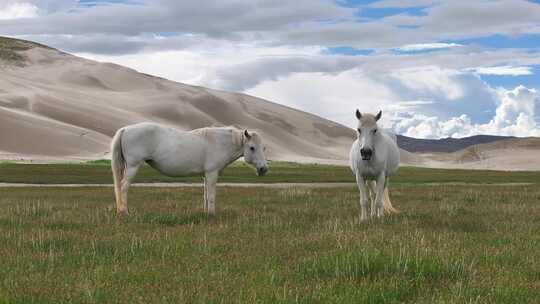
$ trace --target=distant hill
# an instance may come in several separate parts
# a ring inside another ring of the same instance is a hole
[[[509,171],[518,170],[536,171],[540,170],[540,138],[534,137],[526,138],[513,138],[500,140],[489,143],[478,144],[452,153],[429,153],[421,155],[424,161],[426,166],[437,167],[473,169],[486,169],[509,170]]]
[[[465,149],[471,146],[499,141],[513,138],[515,137],[485,135],[478,135],[469,137],[459,138],[428,139],[421,139],[398,135],[397,138],[399,147],[407,151],[414,153],[441,152],[450,153]]]

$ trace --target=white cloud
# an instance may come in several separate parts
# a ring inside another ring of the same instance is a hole
[[[468,68],[464,71],[470,71],[480,75],[500,75],[498,76],[505,75],[513,76],[532,75],[533,73],[531,67],[525,66],[513,66],[506,65],[502,66],[482,67]]]
[[[444,49],[463,46],[463,45],[455,43],[423,43],[419,44],[410,44],[406,45],[396,48],[396,50],[404,52],[411,52],[429,50]]]
[[[112,62],[135,69],[137,71],[170,79],[180,82],[197,85],[201,83],[202,78],[208,73],[212,73],[212,67],[223,64],[222,59],[217,57],[213,60],[210,58],[194,52],[184,51],[160,51],[156,52],[115,56],[107,55],[98,55],[87,53],[78,53],[75,55],[85,58],[102,62]]]
[[[246,91],[246,93],[297,108],[335,121],[354,128],[356,121],[354,114],[356,109],[365,112],[376,113],[379,109],[384,109],[398,98],[389,87],[365,74],[360,70],[355,69],[337,74],[315,73],[299,73],[273,81],[266,81]],[[388,119],[383,115],[383,123]]]
[[[13,2],[9,1],[3,4],[0,4],[0,20],[9,20],[23,18],[29,18],[36,17],[39,11],[38,7],[30,3],[24,2]]]
[[[287,72],[293,64],[297,69],[292,71],[299,71],[303,68],[309,68],[309,64],[305,60],[321,53],[322,48],[314,47],[268,47],[245,43],[241,45],[235,44],[220,40],[205,39],[204,43],[189,45],[181,50],[144,50],[140,53],[125,55],[99,55],[88,53],[76,53],[76,55],[86,58],[103,62],[112,62],[132,68],[142,72],[189,84],[206,86],[211,88],[235,91],[240,91],[254,86],[265,79],[277,79],[283,74],[291,74]],[[267,67],[265,62],[270,62]],[[276,61],[283,64],[275,64]]]
[[[522,136],[525,134],[538,136],[540,133],[539,126],[536,125],[536,121],[537,111],[536,107],[540,100],[540,96],[536,90],[527,88],[523,86],[519,86],[512,90],[499,89],[497,92],[501,102],[496,111],[496,116],[488,124],[481,127],[481,130],[488,132],[495,132],[502,133],[506,135],[511,135]]]
[[[496,90],[500,103],[496,109],[495,116],[488,122],[484,124],[473,123],[469,117],[464,114],[457,117],[453,117],[447,120],[442,120],[435,116],[429,116],[409,112],[405,113],[401,113],[399,117],[394,117],[392,128],[398,133],[408,136],[422,138],[464,137],[479,134],[504,135],[507,136],[540,136],[540,126],[536,121],[538,114],[537,104],[540,103],[540,95],[536,90],[527,88],[523,86],[519,86],[511,90],[507,90],[500,88]]]
[[[503,1],[455,1],[435,2],[418,0],[403,2],[393,1],[375,2],[370,6],[395,7],[427,6],[419,16],[403,13],[382,18],[374,18],[367,22],[359,22],[357,17],[359,8],[340,6],[337,1],[323,0],[301,0],[292,2],[283,0],[254,2],[245,0],[225,1],[208,0],[192,1],[163,0],[157,1],[132,1],[137,5],[128,5],[125,1],[90,7],[72,9],[77,0],[26,0],[26,2],[38,7],[47,14],[33,20],[19,20],[15,22],[0,22],[0,35],[89,35],[138,36],[148,33],[187,33],[232,41],[252,42],[256,41],[275,45],[326,46],[349,46],[359,48],[393,48],[408,44],[423,44],[427,41],[438,41],[490,36],[494,34],[515,35],[540,32],[540,4],[523,0]]]
[[[391,76],[399,80],[403,85],[412,90],[421,92],[425,92],[430,95],[440,96],[444,96],[452,100],[460,98],[464,96],[464,92],[461,85],[454,78],[462,73],[454,70],[441,68],[437,66],[425,66],[427,67],[408,68],[395,71],[391,73]]]
[[[319,73],[297,73],[277,79],[264,81],[246,92],[249,94],[308,111],[354,128],[356,122],[351,113],[357,108],[364,112],[375,112],[379,109],[384,109],[383,126],[392,128],[395,132],[409,136],[423,138],[462,137],[483,134],[520,136],[540,136],[540,125],[537,125],[539,95],[537,91],[520,86],[512,90],[494,89],[469,72],[427,66],[423,67],[398,70],[384,75],[373,75],[358,68],[335,74]],[[403,100],[408,96],[421,96],[426,97],[421,99]]]

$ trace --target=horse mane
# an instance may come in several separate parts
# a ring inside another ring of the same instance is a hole
[[[244,145],[244,136],[243,131],[235,128],[230,128],[232,132],[232,140],[235,146],[239,146],[239,147]]]
[[[210,141],[215,141],[214,135],[216,133],[211,131],[231,131],[232,141],[235,146],[243,146],[245,138],[243,133],[244,131],[239,129],[234,126],[212,126],[210,127],[205,127],[197,129],[192,130],[191,132],[205,138]]]

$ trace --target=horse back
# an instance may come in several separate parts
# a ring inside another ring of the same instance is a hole
[[[122,143],[126,156],[127,161],[134,164],[144,162],[146,162],[166,175],[179,175],[190,174],[202,171],[206,155],[206,143],[204,139],[197,135],[174,128],[153,123],[141,123],[125,127],[122,139]]]

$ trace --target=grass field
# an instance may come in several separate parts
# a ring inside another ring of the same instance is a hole
[[[540,303],[540,190],[539,186],[474,186],[403,184],[396,183],[391,192],[395,206],[403,210],[402,214],[363,224],[358,223],[357,191],[354,187],[319,189],[220,188],[218,195],[218,215],[208,219],[201,211],[202,190],[198,188],[132,188],[130,199],[131,216],[121,222],[114,217],[112,189],[103,187],[79,188],[0,188],[0,303]]]
[[[69,184],[73,183],[92,184],[112,183],[110,164],[106,161],[99,161],[83,164],[26,164],[0,163],[0,182],[50,184]],[[355,182],[354,178],[349,168],[344,166],[288,163],[284,162],[271,162],[269,173],[263,177],[257,177],[253,169],[242,162],[237,162],[225,169],[219,180],[220,182],[261,183],[290,182]],[[473,183],[540,183],[540,172],[536,171],[509,172],[480,170],[448,170],[411,167],[402,167],[396,176],[392,177],[392,183],[446,183],[450,182]],[[164,176],[148,166],[143,166],[136,177],[135,182],[202,182],[201,176],[175,178]]]
[[[202,188],[133,188],[130,193],[130,217],[121,221],[114,217],[112,189],[103,187],[81,188],[0,188],[0,257],[0,303],[150,303],[441,303],[540,303],[540,199],[540,172],[515,172],[444,170],[404,167],[392,180],[392,194],[395,205],[403,210],[402,214],[368,223],[358,223],[358,193],[354,187],[315,189],[220,188],[218,195],[218,216],[209,218],[202,213]],[[107,161],[83,164],[0,164],[0,182],[33,183],[111,183],[110,169]],[[224,172],[221,182],[354,182],[348,167],[273,162],[269,176],[257,178],[252,169],[241,163],[236,163]],[[137,182],[199,182],[201,177],[174,178],[164,177],[146,165],[139,174]],[[532,183],[532,185],[504,186],[488,183]],[[451,185],[457,183],[477,183],[473,186]]]

